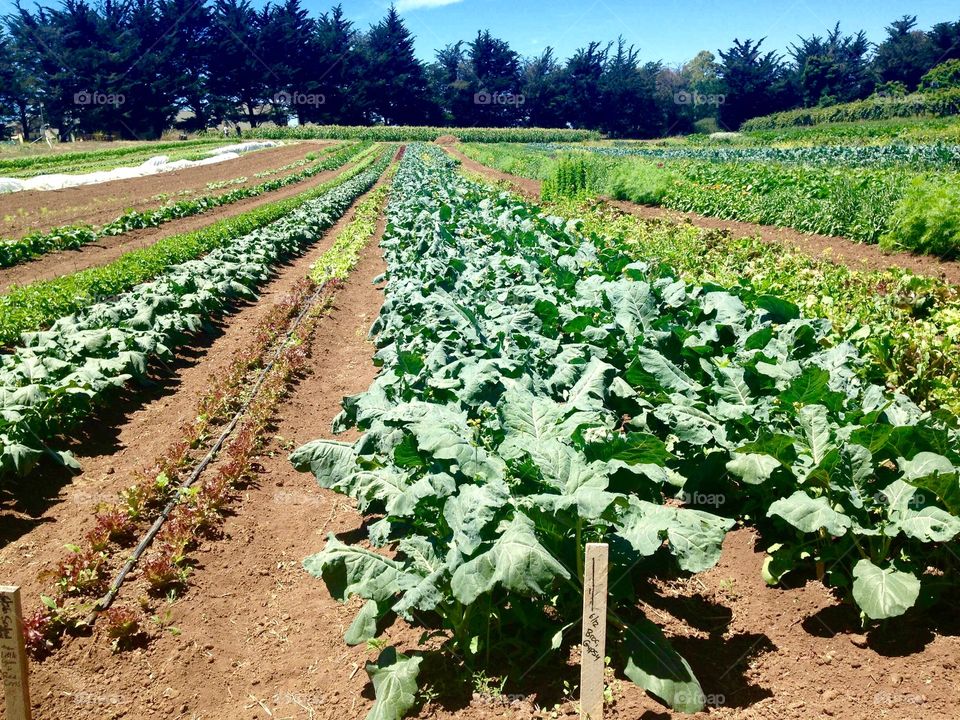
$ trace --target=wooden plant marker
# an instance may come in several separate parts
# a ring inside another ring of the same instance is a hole
[[[590,543],[586,547],[584,570],[584,586],[582,632],[580,698],[582,720],[602,720],[603,715],[607,597],[608,565],[608,544]]]
[[[0,673],[2,677],[6,700],[6,720],[31,720],[31,706],[29,696],[27,661],[22,624],[20,593],[19,587],[11,586],[0,586]]]

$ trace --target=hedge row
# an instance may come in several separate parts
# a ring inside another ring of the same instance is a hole
[[[740,127],[744,131],[768,130],[833,123],[878,120],[912,117],[942,117],[960,114],[960,88],[927,93],[916,93],[898,98],[874,98],[826,107],[800,109],[749,119]]]

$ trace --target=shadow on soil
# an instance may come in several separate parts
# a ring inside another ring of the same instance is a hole
[[[171,363],[152,362],[150,376],[146,382],[129,385],[112,396],[66,438],[52,444],[59,450],[70,451],[79,456],[91,457],[111,455],[122,449],[119,440],[121,427],[130,419],[131,415],[148,404],[175,392],[181,384],[181,375],[184,370],[202,362],[212,344],[224,334],[224,323],[217,323],[195,338],[190,347],[183,347]],[[19,478],[0,484],[0,549],[41,524],[53,521],[43,516],[51,507],[63,501],[61,493],[74,477],[71,471],[50,461],[45,461],[26,478]],[[235,306],[232,312],[240,311],[251,303]]]
[[[960,616],[949,599],[944,599],[926,609],[915,608],[905,615],[883,623],[879,623],[865,630],[861,623],[860,614],[854,606],[837,604],[826,607],[803,621],[801,626],[811,635],[828,638],[844,635],[862,637],[865,632],[866,646],[881,656],[890,657],[903,657],[920,653],[938,636],[960,636]]]

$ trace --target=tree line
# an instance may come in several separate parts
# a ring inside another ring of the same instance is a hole
[[[191,131],[244,120],[254,126],[265,121],[358,125],[381,123],[418,125],[571,127],[598,130],[614,137],[652,137],[712,128],[735,129],[748,118],[782,110],[852,101],[877,93],[900,94],[917,89],[930,69],[960,57],[960,21],[939,23],[929,30],[918,29],[915,16],[905,16],[891,23],[882,41],[873,45],[863,32],[844,34],[838,25],[821,36],[800,37],[784,54],[764,49],[762,40],[737,40],[716,55],[706,50],[678,68],[640,59],[640,50],[621,39],[610,43],[592,42],[563,60],[549,47],[536,57],[523,57],[488,31],[440,49],[430,63],[419,60],[414,51],[414,38],[395,8],[367,30],[356,27],[339,5],[315,18],[296,0],[269,3],[259,10],[248,0],[65,0],[58,6],[27,9],[19,4],[0,29],[0,119],[17,122],[29,135],[46,126],[59,129],[61,135],[103,133],[126,138],[155,138],[174,124]]]

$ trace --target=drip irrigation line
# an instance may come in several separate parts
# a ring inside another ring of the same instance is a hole
[[[248,398],[235,414],[201,462],[196,467],[189,477],[179,484],[173,497],[163,509],[150,528],[137,545],[133,553],[118,573],[106,594],[97,601],[84,623],[89,626],[94,623],[97,615],[111,606],[126,578],[149,547],[172,512],[181,502],[186,490],[192,486],[215,459],[257,396],[268,375],[280,359],[294,334],[321,294],[329,286],[328,282],[320,286],[308,300],[277,348],[272,358],[259,375]]]

